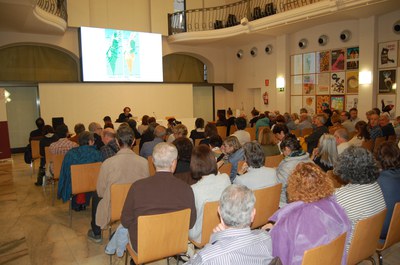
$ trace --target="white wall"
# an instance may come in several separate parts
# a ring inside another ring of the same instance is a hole
[[[178,119],[193,117],[193,99],[192,85],[188,84],[119,84],[97,83],[83,83],[60,84],[47,83],[45,84],[39,84],[39,89],[41,112],[42,117],[50,123],[52,117],[64,117],[64,121],[72,132],[74,124],[81,122],[87,126],[90,122],[96,121],[103,125],[103,117],[107,115],[111,116],[114,121],[122,111],[125,106],[129,106],[132,110],[132,115],[140,118],[145,114],[151,116],[155,115],[157,119],[163,119],[167,116],[174,116]]]

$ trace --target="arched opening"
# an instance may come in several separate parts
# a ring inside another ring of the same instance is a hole
[[[202,83],[207,82],[207,65],[197,58],[189,55],[181,54],[171,54],[163,57],[163,74],[164,82],[172,82],[179,83],[183,82],[194,83]]]

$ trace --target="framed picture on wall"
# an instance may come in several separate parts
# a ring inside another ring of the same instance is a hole
[[[303,95],[315,95],[315,74],[306,74],[308,75],[303,75]]]
[[[295,55],[291,56],[291,71],[292,75],[298,75],[303,73],[302,68],[303,61],[302,60],[302,54],[297,54],[299,55]]]
[[[343,71],[345,67],[345,50],[343,49],[339,49],[337,50],[332,50],[331,55],[331,70],[334,71]]]
[[[393,86],[396,82],[396,70],[394,69],[388,69],[386,70],[380,70],[379,73],[379,93],[391,93],[396,92],[393,90]]]
[[[306,108],[310,116],[315,114],[315,109],[316,105],[315,100],[315,96],[303,96],[303,107]]]
[[[316,65],[317,69],[317,73],[328,72],[329,72],[330,68],[330,51],[320,51],[322,52],[317,52],[316,59],[317,60]]]
[[[346,57],[346,69],[349,70],[355,70],[359,69],[359,47],[354,47],[350,48],[347,48]]]
[[[345,90],[345,86],[346,84],[345,80],[346,76],[345,77],[345,72],[334,72],[336,73],[331,73],[330,84],[331,89],[330,90],[331,94],[344,94]]]
[[[336,109],[340,111],[343,111],[344,109],[345,100],[345,96],[341,95],[333,95],[335,96],[331,96],[331,103],[330,105],[332,109]]]
[[[303,101],[302,96],[291,96],[291,110],[290,108],[291,113],[295,113],[293,112],[299,113],[300,110],[303,106]]]
[[[303,76],[301,75],[294,75],[296,76],[291,76],[291,95],[302,95],[303,85]]]
[[[389,42],[381,43],[379,44],[378,57],[378,68],[384,68],[397,67],[398,53],[398,42],[396,41],[393,41]]]
[[[305,53],[307,54],[303,54],[303,74],[315,73],[315,53]]]
[[[316,99],[316,112],[318,113],[322,113],[322,109],[321,108],[323,103],[327,103],[330,104],[330,97],[329,95],[325,95],[323,96],[317,96]]]
[[[347,93],[352,94],[358,94],[359,85],[358,76],[358,71],[347,71],[346,74],[346,81]]]
[[[331,77],[329,73],[321,73],[316,75],[316,94],[319,95],[329,95],[330,81],[330,77]]]
[[[348,111],[352,108],[356,108],[358,107],[359,97],[358,95],[346,95],[345,103],[346,105],[345,110]]]
[[[377,106],[384,112],[386,112],[390,114],[391,119],[395,119],[396,115],[396,95],[394,94],[381,94],[377,96]]]

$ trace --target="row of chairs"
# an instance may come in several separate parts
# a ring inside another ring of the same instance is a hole
[[[224,140],[226,139],[227,127],[225,126],[217,126],[217,131],[219,136]],[[247,127],[246,126],[245,131],[249,132],[251,141],[252,141],[256,139],[256,128],[254,127]],[[230,134],[233,134],[237,129],[235,125],[231,125],[230,128]]]

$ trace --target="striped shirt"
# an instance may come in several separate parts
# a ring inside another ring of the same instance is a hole
[[[352,224],[352,232],[351,236],[350,243],[353,237],[354,228],[358,221],[365,219],[374,215],[380,212],[386,208],[386,206],[382,192],[379,183],[375,182],[371,184],[349,184],[341,188],[337,189],[335,193],[337,202],[344,208]],[[349,248],[349,244],[345,247],[347,252]]]
[[[232,228],[212,234],[209,245],[208,244],[193,257],[190,261],[184,264],[190,265],[192,264],[219,265],[223,264],[226,265],[263,265],[268,264],[272,259],[272,243],[270,235],[263,230],[251,230],[248,226],[247,228],[237,229]]]

